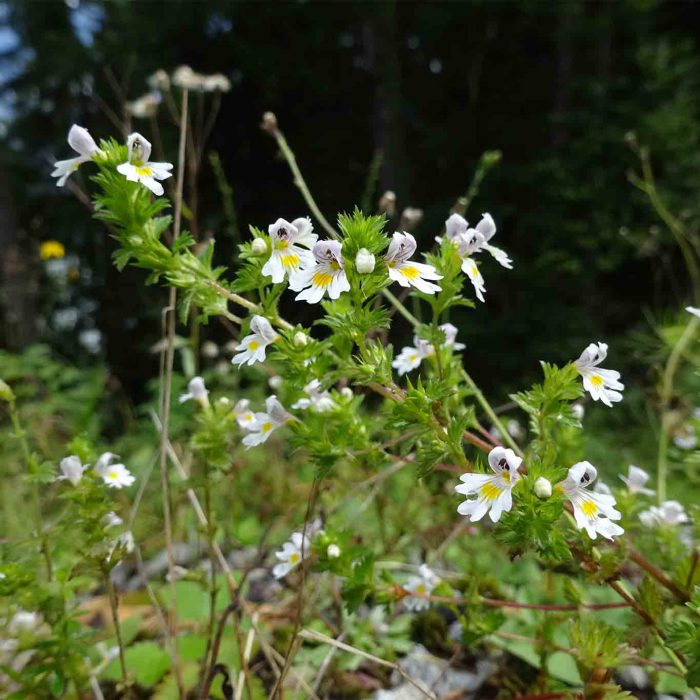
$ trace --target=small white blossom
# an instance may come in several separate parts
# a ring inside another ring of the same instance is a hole
[[[278,375],[274,375],[268,378],[268,384],[272,390],[278,390],[284,385],[284,379]]]
[[[442,580],[425,564],[419,566],[419,575],[410,577],[403,588],[411,594],[404,599],[404,604],[407,610],[417,612],[427,609],[430,605],[430,601],[427,597]]]
[[[624,389],[624,385],[619,381],[620,373],[614,370],[603,369],[598,366],[607,358],[607,344],[600,342],[589,344],[584,350],[581,355],[574,363],[577,370],[583,379],[583,386],[595,401],[599,400],[610,408],[613,403],[621,401],[623,397],[620,391]]]
[[[685,424],[676,431],[673,437],[674,444],[679,448],[685,450],[692,450],[698,445],[698,439],[695,430],[691,424]]]
[[[341,553],[340,547],[336,544],[332,544],[334,543],[328,545],[326,553],[329,559],[335,559],[339,557]]]
[[[537,497],[541,499],[546,499],[552,496],[552,486],[551,482],[547,479],[543,477],[539,477],[535,482],[534,487],[534,491]]]
[[[620,479],[626,484],[629,493],[634,494],[654,495],[654,491],[644,487],[650,477],[648,473],[642,469],[634,465],[629,465],[627,476],[620,475]]]
[[[432,265],[414,262],[410,260],[416,251],[417,245],[414,237],[408,233],[395,232],[385,257],[388,269],[389,277],[404,287],[412,286],[424,293],[431,294],[441,291],[441,287],[427,280],[438,280],[443,279]]]
[[[639,518],[643,525],[647,527],[653,527],[659,525],[666,525],[675,526],[687,523],[689,519],[683,507],[678,501],[672,500],[664,501],[660,506],[652,506],[648,510],[640,512]]]
[[[311,222],[308,218],[297,218],[292,223],[280,218],[274,224],[270,225],[268,230],[271,243],[271,251],[270,256],[262,269],[262,274],[271,277],[273,283],[281,283],[286,276],[290,277],[301,269],[313,266],[314,262],[314,256],[310,249],[317,242],[317,235],[313,233],[313,228]]]
[[[351,290],[344,268],[344,260],[341,253],[341,243],[337,241],[318,241],[313,248],[314,264],[299,270],[290,276],[289,283],[290,290],[299,292],[295,300],[304,300],[310,303],[319,303],[327,291],[329,299],[337,299],[342,293]]]
[[[357,253],[355,260],[355,268],[359,274],[367,274],[373,272],[375,265],[375,257],[367,248],[361,248]]]
[[[123,464],[119,463],[111,463],[118,455],[108,452],[100,456],[93,469],[103,480],[106,485],[110,488],[120,489],[125,486],[130,486],[135,482],[135,478]]]
[[[456,338],[458,331],[457,327],[450,323],[445,323],[437,327],[445,333],[445,347],[451,347],[453,350],[458,351],[465,349],[465,344],[456,342]]]
[[[209,392],[202,377],[196,376],[191,379],[188,383],[188,392],[179,396],[179,402],[183,403],[190,400],[195,400],[203,406],[209,406],[209,401],[208,396]]]
[[[156,71],[147,78],[147,83],[150,88],[154,90],[165,91],[169,90],[170,86],[170,78],[165,70],[160,69]]]
[[[174,70],[172,74],[172,84],[180,88],[190,90],[199,90],[202,88],[203,76],[195,71],[190,67],[186,65],[181,65]]]
[[[217,344],[212,341],[205,341],[201,347],[201,352],[202,356],[208,359],[215,359],[219,354],[219,348]]]
[[[43,623],[43,618],[39,613],[27,611],[21,609],[13,615],[8,625],[8,632],[12,635],[20,635],[23,633],[33,632],[39,628]]]
[[[248,448],[264,443],[272,433],[276,429],[295,420],[293,416],[287,412],[274,395],[267,398],[266,403],[266,411],[256,413],[254,423],[248,427],[249,434],[244,437],[242,441],[244,445]]]
[[[488,456],[489,465],[494,475],[465,473],[459,478],[463,483],[454,487],[456,492],[466,495],[477,495],[476,499],[463,501],[458,508],[458,513],[468,516],[472,522],[478,521],[488,512],[492,521],[497,522],[503,513],[512,510],[512,489],[521,477],[518,471],[523,459],[519,457],[509,448],[504,448],[499,446],[492,449]]]
[[[304,390],[307,394],[308,398],[299,399],[296,403],[292,404],[292,408],[305,410],[310,408],[317,413],[323,413],[331,411],[338,407],[331,397],[329,392],[325,390],[321,390],[321,383],[319,379],[314,379],[305,386]]]
[[[135,100],[125,104],[126,110],[134,117],[138,119],[144,119],[154,117],[156,114],[162,98],[159,92],[152,92],[143,95]]]
[[[118,172],[125,176],[127,180],[141,183],[157,196],[163,195],[164,191],[163,186],[157,181],[171,178],[173,165],[168,163],[149,162],[151,151],[151,143],[138,133],[133,133],[128,136],[127,142],[128,152],[128,161],[117,166]]]
[[[583,420],[585,413],[585,409],[582,404],[576,403],[571,406],[571,410],[574,415],[579,421]]]
[[[622,535],[625,530],[612,521],[621,519],[621,513],[615,509],[615,500],[613,496],[589,491],[587,487],[597,478],[597,470],[589,462],[585,461],[574,465],[569,469],[567,477],[560,485],[565,494],[572,503],[576,523],[579,529],[585,529],[591,539],[597,539],[597,533],[608,539],[612,540],[614,536]]]
[[[301,563],[303,559],[308,557],[310,548],[310,543],[308,535],[304,535],[300,532],[295,532],[291,536],[289,541],[285,542],[281,550],[277,551],[275,555],[279,562],[274,566],[272,571],[275,578],[280,579],[284,577],[292,570]]]
[[[115,527],[119,526],[123,524],[123,519],[114,512],[108,512],[103,518],[103,522],[106,527]]]
[[[267,346],[274,342],[279,337],[267,319],[258,315],[254,315],[251,320],[250,329],[252,332],[241,341],[237,349],[237,354],[233,357],[232,362],[235,365],[239,365],[246,364],[250,366],[256,362],[261,362],[265,360]]]
[[[397,371],[400,377],[412,370],[420,366],[422,360],[434,353],[434,349],[430,343],[415,336],[414,339],[414,346],[408,346],[403,348],[398,356],[392,361],[392,365]]]
[[[698,317],[700,317],[700,308],[691,306],[686,306],[686,311]]]
[[[62,187],[73,172],[75,172],[82,164],[91,160],[100,150],[87,129],[74,124],[71,128],[68,135],[68,142],[72,149],[79,154],[78,157],[55,162],[51,176],[58,178],[56,185]]]
[[[88,465],[82,465],[80,458],[74,455],[62,459],[59,464],[62,475],[58,477],[58,480],[67,480],[71,482],[71,484],[76,485],[81,481],[83,473],[88,467]]]
[[[221,73],[217,73],[203,76],[202,85],[203,92],[229,92],[231,88],[231,82],[226,76]]]
[[[255,423],[255,414],[249,407],[249,400],[245,399],[241,399],[235,404],[233,411],[237,422],[240,427],[246,430],[251,430]]]

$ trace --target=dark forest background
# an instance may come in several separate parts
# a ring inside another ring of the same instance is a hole
[[[233,83],[225,96],[207,149],[218,154],[233,192],[237,226],[225,219],[220,190],[206,159],[200,181],[197,225],[200,237],[216,236],[219,260],[228,264],[249,223],[264,229],[280,215],[289,219],[308,213],[272,140],[258,128],[263,111],[274,110],[321,208],[329,218],[362,202],[373,162],[381,155],[381,169],[368,197],[373,210],[383,190],[396,191],[399,212],[406,206],[422,207],[426,215],[415,233],[424,249],[432,243],[457,197],[465,193],[482,152],[497,149],[504,157],[485,180],[467,218],[474,222],[484,210],[493,213],[499,227],[497,242],[516,261],[513,272],[486,263],[487,303],[453,318],[467,347],[467,364],[479,382],[492,389],[520,386],[538,372],[537,360],[566,361],[592,340],[617,341],[613,366],[635,372],[632,333],[685,303],[687,287],[671,236],[626,176],[639,163],[628,142],[630,133],[649,147],[661,190],[672,210],[696,230],[700,179],[700,5],[646,0],[608,2],[212,2],[33,2],[17,0],[0,5],[0,67],[3,138],[0,147],[0,344],[16,351],[35,341],[51,342],[57,352],[83,364],[105,359],[113,376],[137,399],[156,370],[157,359],[149,350],[160,335],[161,290],[144,286],[140,271],[117,272],[110,261],[112,246],[108,234],[70,191],[57,189],[49,176],[53,159],[71,155],[64,138],[72,122],[87,126],[96,137],[120,136],[107,114],[121,110],[120,89],[131,100],[146,92],[146,76],[185,63],[204,73],[223,72]],[[57,299],[48,284],[38,253],[41,241],[57,238],[80,263],[68,289]],[[103,336],[98,358],[51,324],[51,314],[67,303],[80,309],[78,329],[98,328]],[[176,129],[164,118],[161,128],[166,153],[175,161]],[[201,336],[224,342],[224,329],[212,324]],[[315,310],[295,305],[295,318],[310,320]],[[409,329],[397,324],[392,340],[409,340]],[[148,120],[135,126],[151,138]]]

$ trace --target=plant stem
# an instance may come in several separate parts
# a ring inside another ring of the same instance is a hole
[[[416,328],[421,324],[415,317],[389,289],[382,289],[383,294],[403,317]]]
[[[109,599],[113,625],[115,629],[115,633],[119,652],[119,658],[122,677],[124,688],[124,697],[128,699],[131,695],[130,685],[125,657],[125,652],[118,613],[118,601],[108,568],[104,564],[102,569],[105,586],[107,590]]]
[[[659,504],[666,500],[668,463],[668,451],[670,420],[670,414],[669,410],[673,392],[674,380],[682,355],[687,345],[693,338],[697,329],[700,319],[693,316],[679,339],[674,346],[669,356],[664,370],[660,397],[661,401],[661,423],[658,448],[657,465],[657,487]]]
[[[465,380],[471,389],[478,402],[489,418],[499,431],[503,439],[515,453],[522,457],[523,453],[510,435],[493,409],[483,394],[469,374],[463,368],[462,373]]]

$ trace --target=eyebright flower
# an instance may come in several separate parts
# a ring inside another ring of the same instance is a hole
[[[309,250],[316,242],[318,237],[313,232],[313,227],[309,218],[298,218],[291,223],[281,218],[268,227],[271,244],[271,253],[269,258],[262,268],[262,274],[271,277],[273,283],[281,283],[285,277],[290,275],[302,268],[311,267],[314,263],[313,253]]]
[[[235,405],[233,409],[234,414],[239,427],[249,431],[255,423],[255,414],[249,407],[249,400],[245,399],[240,399]]]
[[[683,507],[678,501],[672,500],[664,501],[660,506],[653,506],[647,510],[640,512],[639,518],[643,525],[647,527],[653,527],[661,524],[675,526],[687,523],[689,519]]]
[[[411,594],[404,599],[404,604],[407,610],[416,612],[424,610],[430,606],[430,602],[427,598],[442,580],[425,564],[421,564],[419,568],[419,575],[410,577],[403,588]]]
[[[691,306],[686,306],[686,311],[698,317],[700,317],[700,308]]]
[[[282,426],[290,423],[297,419],[287,412],[278,400],[274,395],[267,398],[266,403],[266,412],[256,412],[254,423],[246,428],[251,432],[242,439],[243,444],[248,448],[264,443],[269,437],[273,431]]]
[[[237,353],[232,359],[232,364],[237,365],[246,364],[250,366],[256,362],[261,362],[265,360],[267,346],[276,340],[278,336],[267,319],[258,315],[254,315],[251,320],[250,325],[250,329],[252,333],[245,337],[240,343],[237,349]]]
[[[361,248],[357,253],[355,260],[355,268],[359,274],[367,274],[373,272],[375,265],[375,257],[367,248]]]
[[[162,98],[159,92],[151,92],[143,95],[135,100],[125,104],[126,110],[134,117],[138,119],[143,119],[150,118],[156,115],[159,106]]]
[[[410,260],[417,248],[416,239],[409,233],[395,232],[385,257],[388,269],[389,277],[404,287],[412,286],[424,293],[431,294],[441,291],[441,287],[426,280],[439,280],[443,277],[438,274],[432,265],[414,262]]]
[[[494,523],[499,520],[503,512],[508,512],[512,507],[512,489],[521,477],[518,471],[523,459],[519,457],[511,449],[498,446],[491,450],[488,456],[489,465],[494,475],[465,473],[459,478],[463,483],[454,487],[456,492],[466,495],[476,495],[477,499],[465,501],[458,506],[458,513],[468,516],[473,523],[479,520],[488,512],[490,518]]]
[[[403,348],[398,356],[392,361],[392,365],[398,372],[399,376],[402,376],[410,371],[419,367],[423,359],[433,354],[434,350],[430,343],[415,336],[414,339],[414,346],[407,346]]]
[[[330,299],[337,299],[342,292],[350,291],[350,286],[344,268],[344,260],[341,253],[341,243],[336,241],[318,241],[313,248],[314,264],[298,271],[289,277],[289,286],[291,290],[301,292],[296,296],[296,300],[304,300],[310,303],[318,303],[327,291]]]
[[[117,166],[118,172],[125,176],[127,180],[141,183],[157,196],[163,195],[164,191],[163,186],[157,181],[171,178],[173,165],[169,163],[149,162],[151,151],[151,143],[138,133],[133,133],[128,136],[127,142],[128,152],[128,161]]]
[[[644,487],[650,477],[648,473],[642,469],[634,465],[629,465],[627,476],[620,475],[620,479],[626,484],[629,493],[634,494],[654,495],[654,491]]]
[[[209,406],[209,401],[208,396],[209,392],[202,377],[197,376],[191,379],[188,384],[188,392],[179,396],[179,402],[182,403],[191,400],[195,400],[203,406]]]
[[[292,570],[301,563],[303,559],[308,557],[310,552],[310,544],[309,537],[304,535],[300,532],[295,532],[291,536],[289,541],[285,542],[281,550],[277,551],[275,555],[279,562],[274,566],[272,571],[275,578],[280,579],[284,577]]]
[[[75,486],[81,481],[83,473],[88,467],[88,465],[82,465],[80,458],[74,455],[62,459],[59,465],[62,475],[57,478],[57,480],[68,480]]]
[[[569,469],[567,477],[560,485],[565,494],[572,503],[576,523],[579,529],[585,529],[591,539],[597,539],[597,533],[608,539],[612,540],[614,536],[622,535],[625,530],[612,521],[621,519],[621,513],[614,508],[615,502],[614,496],[590,491],[586,488],[591,485],[597,476],[597,469],[585,460],[574,465]]]
[[[451,347],[453,350],[458,351],[465,349],[465,344],[456,342],[456,338],[458,331],[457,327],[450,323],[445,323],[437,327],[445,333],[445,341],[444,343],[445,347]]]
[[[624,389],[624,385],[619,381],[621,374],[616,371],[599,368],[600,363],[604,361],[607,356],[608,345],[601,342],[589,344],[584,350],[581,355],[574,363],[577,370],[583,379],[583,385],[595,401],[601,400],[606,406],[611,407],[613,403],[621,401],[623,397],[620,391]]]
[[[106,485],[110,488],[120,489],[125,486],[130,486],[135,482],[135,478],[122,463],[112,464],[112,462],[118,455],[108,452],[100,456],[93,469],[103,480]]]
[[[100,150],[87,129],[74,124],[71,128],[68,135],[68,142],[72,149],[79,154],[77,157],[56,162],[51,176],[58,178],[56,185],[62,187],[73,172],[75,172],[82,164],[91,160]]]
[[[311,408],[317,413],[324,413],[334,410],[337,406],[335,402],[331,397],[329,392],[325,390],[321,390],[321,383],[319,379],[315,379],[306,385],[304,389],[309,398],[305,398],[299,399],[296,403],[292,404],[292,408],[297,409],[306,409]]]

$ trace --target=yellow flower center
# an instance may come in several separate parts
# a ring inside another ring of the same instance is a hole
[[[65,249],[62,243],[54,240],[50,240],[42,243],[40,247],[40,257],[44,260],[55,258],[59,259],[65,257]]]
[[[300,554],[296,552],[294,552],[290,555],[289,559],[289,563],[291,564],[295,564],[299,562],[301,558]]]
[[[278,250],[286,250],[289,244],[287,240],[286,239],[282,239],[277,242],[276,246]]]
[[[146,166],[135,166],[136,173],[140,176],[143,177],[150,177],[152,174],[152,170],[150,167]]]
[[[327,272],[318,272],[313,275],[312,281],[315,286],[324,288],[329,286],[331,283],[333,278],[331,274]]]
[[[401,274],[405,277],[409,279],[416,279],[419,275],[417,268],[411,265],[404,267],[400,269]]]
[[[501,490],[495,484],[491,482],[486,482],[481,488],[481,494],[485,500],[490,501],[497,499],[501,495]]]
[[[272,429],[273,425],[271,422],[267,422],[262,425],[262,432],[265,433],[270,432]]]
[[[598,387],[604,384],[604,380],[598,375],[591,375],[590,380],[591,384],[597,387]]]
[[[417,584],[415,589],[415,593],[419,595],[425,595],[427,591],[426,592],[426,587],[424,583],[421,583]]]
[[[253,340],[249,342],[248,347],[249,350],[253,351],[257,350],[260,346],[259,342],[255,340]]]
[[[293,253],[281,256],[281,260],[284,267],[290,268],[297,267],[300,261],[299,256]]]
[[[418,358],[419,357],[415,354],[410,354],[408,358],[409,360],[409,361],[413,362],[417,360]]]
[[[581,505],[581,509],[584,514],[585,515],[590,518],[596,515],[598,511],[597,505],[591,500],[586,500]]]
[[[112,480],[116,480],[118,477],[118,473],[115,471],[113,471],[108,474],[108,478]]]

